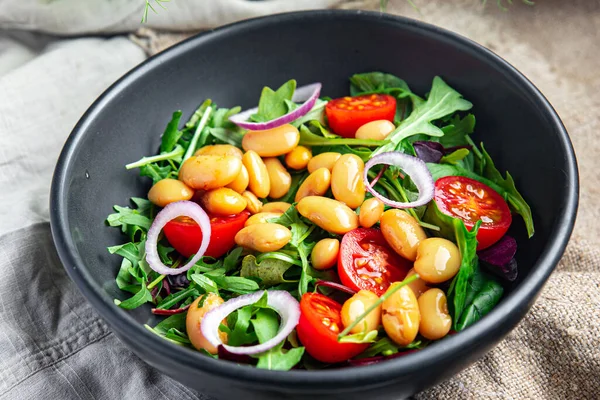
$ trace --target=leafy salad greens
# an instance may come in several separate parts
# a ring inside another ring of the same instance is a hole
[[[476,117],[468,112],[473,106],[439,76],[433,79],[431,89],[424,97],[413,92],[405,81],[388,73],[372,72],[350,76],[349,96],[341,99],[317,98],[304,115],[286,123],[297,135],[295,147],[308,149],[311,160],[330,154],[358,163],[365,163],[365,184],[392,202],[413,202],[422,199],[421,182],[403,166],[389,163],[370,165],[375,159],[397,153],[421,165],[435,186],[435,197],[418,206],[406,209],[407,216],[425,236],[445,238],[447,246],[455,246],[459,259],[455,273],[445,281],[426,280],[419,268],[419,257],[426,257],[420,251],[413,257],[399,251],[381,219],[367,227],[362,223],[368,200],[378,201],[369,190],[362,189],[364,201],[359,207],[346,207],[357,223],[343,235],[324,228],[319,219],[303,211],[298,196],[313,178],[310,162],[301,169],[285,168],[289,180],[287,193],[279,198],[259,197],[259,207],[287,203],[287,207],[261,221],[290,233],[283,245],[263,252],[237,239],[252,211],[246,213],[241,225],[231,235],[231,245],[219,256],[204,255],[182,274],[157,273],[146,248],[154,239],[160,263],[171,269],[181,268],[192,259],[181,251],[180,241],[202,236],[197,224],[179,221],[186,233],[176,237],[167,223],[156,241],[152,230],[163,208],[171,207],[150,198],[132,197],[130,206],[116,206],[105,222],[120,229],[128,243],[108,247],[109,253],[121,257],[115,285],[124,292],[123,300],[115,299],[116,306],[129,310],[148,304],[154,314],[165,317],[158,325],[145,327],[171,343],[200,350],[206,355],[273,370],[310,369],[375,362],[409,351],[419,350],[433,340],[424,330],[405,343],[390,332],[384,316],[372,329],[367,329],[369,312],[383,308],[394,293],[383,294],[395,282],[402,282],[395,293],[412,292],[416,305],[419,293],[412,284],[421,282],[426,289],[441,288],[447,298],[447,312],[453,331],[460,331],[482,319],[501,299],[505,286],[500,272],[512,268],[511,279],[516,277],[515,245],[493,248],[509,227],[512,213],[521,216],[529,237],[534,234],[533,214],[509,173],[501,174],[483,144],[474,143]],[[246,170],[247,130],[230,118],[240,113],[241,107],[223,108],[208,99],[182,124],[183,113],[175,110],[163,133],[158,153],[127,165],[126,169],[135,169],[155,187],[162,182],[182,181],[182,168],[202,156],[197,152],[222,144],[237,148]],[[275,90],[265,87],[248,123],[266,124],[307,105],[293,100],[298,84],[292,79]],[[383,137],[340,136],[338,126],[362,115],[358,112],[365,107],[375,113],[387,100],[395,104],[388,120],[394,127]],[[324,296],[320,305],[334,314],[319,321],[335,332],[334,339],[316,337],[309,341],[303,333],[312,322],[309,299]],[[206,196],[212,189],[191,188],[186,203],[196,202],[208,209],[213,236],[231,231],[232,218],[213,214]],[[349,297],[336,289],[358,296],[365,290],[376,296],[367,311],[357,314],[352,324],[341,323],[345,312],[337,301]],[[288,315],[271,303],[271,291],[285,291],[291,296],[298,327],[272,346]],[[205,313],[252,295],[260,296],[257,300],[228,312],[211,337],[201,321]],[[361,268],[375,253],[387,261],[385,267],[374,284]],[[323,243],[338,243],[333,264],[324,269],[316,258]],[[342,343],[356,350],[332,361],[318,352],[320,344],[331,349]],[[334,185],[336,164],[324,175],[332,177],[325,190],[316,194],[344,203]],[[473,206],[476,199],[506,204],[507,214],[495,209],[473,216],[483,209]],[[495,265],[496,254],[480,263],[478,255],[485,241],[493,241],[486,246],[503,254],[502,264]],[[269,349],[256,353],[237,353],[235,348],[264,345]],[[489,239],[499,223],[509,222],[497,238]],[[442,189],[437,183],[449,181],[447,197],[439,197]],[[359,230],[370,238],[368,245],[354,238]],[[382,202],[379,216],[395,208]],[[409,263],[397,279],[391,279],[398,267]],[[288,152],[277,157],[281,166],[288,162]],[[407,276],[407,269],[414,265],[417,275]],[[220,236],[221,245],[227,241]]]

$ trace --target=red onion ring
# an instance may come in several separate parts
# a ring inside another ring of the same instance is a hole
[[[418,158],[399,152],[387,152],[376,155],[365,164],[363,179],[366,189],[375,197],[389,206],[402,209],[412,208],[424,205],[428,203],[433,199],[434,193],[434,182],[432,176],[424,162]],[[405,203],[391,200],[378,193],[373,187],[368,178],[368,172],[373,166],[381,164],[398,167],[404,171],[412,180],[416,186],[419,192],[419,198],[412,202]]]
[[[263,130],[272,129],[293,121],[307,114],[313,107],[320,94],[322,83],[314,83],[298,88],[295,92],[292,99],[294,102],[303,101],[305,102],[294,110],[278,118],[265,122],[249,122],[248,119],[251,115],[257,112],[259,108],[253,108],[237,114],[230,117],[229,120],[242,128],[249,130]]]
[[[224,318],[236,310],[245,306],[250,305],[256,302],[263,296],[264,292],[258,292],[233,298],[206,313],[201,323],[201,331],[205,338],[215,347],[223,346],[228,352],[235,354],[256,354],[265,352],[274,347],[286,339],[299,322],[300,314],[300,306],[297,300],[286,291],[273,290],[268,292],[267,304],[277,312],[281,318],[281,323],[277,335],[264,343],[252,346],[230,346],[223,343],[219,336],[219,326]]]
[[[191,201],[179,201],[166,205],[156,216],[148,232],[145,245],[146,255],[146,260],[151,268],[158,273],[164,275],[176,275],[184,272],[191,268],[205,253],[210,241],[211,233],[210,219],[200,205]],[[189,217],[197,223],[202,232],[202,241],[200,247],[197,252],[188,263],[179,268],[170,268],[162,263],[159,256],[157,246],[160,233],[166,224],[173,219],[181,216]]]

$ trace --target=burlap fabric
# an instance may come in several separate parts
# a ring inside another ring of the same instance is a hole
[[[538,86],[557,110],[570,133],[578,158],[581,180],[581,202],[575,232],[562,260],[527,317],[504,341],[476,364],[449,380],[415,397],[419,399],[474,399],[495,398],[518,399],[600,399],[600,252],[596,249],[600,244],[600,178],[598,172],[600,165],[600,54],[600,2],[593,0],[566,1],[562,0],[540,0],[534,7],[515,3],[507,13],[496,8],[492,1],[484,8],[474,0],[448,1],[415,1],[418,11],[403,0],[390,0],[388,8],[389,12],[420,19],[457,32],[486,46],[514,65]],[[179,40],[186,35],[157,34],[151,31],[141,31],[132,38],[150,53],[157,52]],[[378,2],[349,3],[342,7],[376,9]]]

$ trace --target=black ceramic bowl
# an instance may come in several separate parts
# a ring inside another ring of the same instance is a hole
[[[506,335],[527,312],[564,251],[574,223],[578,198],[578,181],[576,161],[569,138],[557,114],[539,91],[517,70],[486,49],[455,34],[411,20],[375,13],[326,11],[279,15],[242,22],[194,37],[143,63],[107,90],[85,114],[66,142],[55,172],[51,196],[52,230],[59,255],[69,275],[121,340],[145,361],[181,382],[219,398],[297,398],[304,397],[396,399],[413,394],[447,378],[474,362]],[[113,204],[127,204],[130,196],[145,196],[150,183],[138,177],[137,171],[126,171],[124,165],[156,151],[162,131],[173,110],[181,109],[188,117],[199,103],[209,96],[221,106],[254,106],[263,85],[274,87],[293,77],[301,84],[317,81],[323,82],[323,94],[335,97],[347,94],[349,75],[374,70],[386,71],[406,79],[417,93],[426,93],[434,76],[438,74],[473,103],[477,122],[477,139],[483,140],[499,167],[510,170],[532,209],[536,226],[535,238],[526,241],[523,226],[516,225],[520,279],[509,288],[500,304],[484,319],[464,331],[436,343],[419,352],[372,366],[333,370],[272,372],[209,358],[197,352],[171,344],[143,328],[152,318],[148,308],[128,312],[113,305],[113,298],[124,298],[113,282],[120,260],[108,254],[105,247],[124,242],[117,229],[105,227],[104,221]]]

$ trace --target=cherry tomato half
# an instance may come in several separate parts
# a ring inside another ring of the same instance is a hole
[[[438,179],[435,184],[435,192],[434,199],[439,210],[448,215],[459,218],[463,221],[466,227],[470,230],[478,220],[482,221],[477,235],[478,245],[477,250],[485,249],[495,243],[507,233],[512,221],[512,216],[509,208],[503,197],[490,187],[478,181],[466,177],[454,176],[449,176]]]
[[[317,293],[305,293],[302,297],[300,303],[301,313],[299,323],[296,329],[299,339],[305,347],[307,352],[313,357],[321,362],[330,363],[334,363],[346,361],[366,350],[369,344],[349,343],[341,343],[337,341],[337,336],[343,329],[341,317],[341,312],[342,306],[335,301],[324,295]]]
[[[224,216],[210,216],[211,230],[211,239],[205,255],[217,258],[222,256],[235,246],[235,236],[243,227],[250,214],[247,210],[236,215],[223,217]],[[163,230],[166,237],[169,242],[179,253],[185,257],[189,257],[197,252],[201,244],[202,238],[202,233],[200,227],[191,219],[185,217],[181,217],[170,221],[166,225]]]
[[[389,246],[380,230],[375,228],[357,228],[345,234],[342,240],[339,254],[338,267],[338,274],[342,283],[346,286],[356,290],[368,290],[380,296],[387,290],[391,283],[403,280],[412,266],[411,262],[401,257]]]
[[[377,120],[387,120],[393,122],[396,111],[396,102],[395,98],[389,95],[381,94],[373,94],[351,97],[345,97],[332,100],[328,102],[325,110],[329,126],[335,133],[345,137],[354,137],[357,130],[363,125],[369,122]]]

